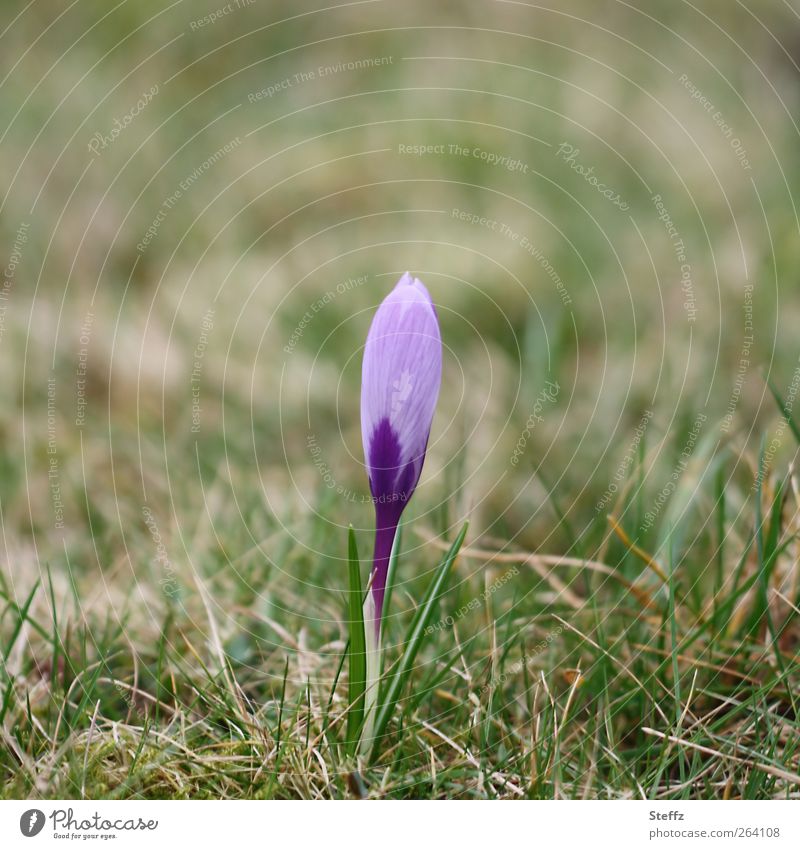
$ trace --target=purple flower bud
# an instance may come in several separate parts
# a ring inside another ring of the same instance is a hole
[[[364,451],[376,516],[376,529],[372,581],[376,630],[380,630],[381,614],[390,554],[400,517],[415,489],[421,473],[441,381],[442,347],[437,314],[427,289],[419,280],[406,273],[378,308],[371,325],[364,350],[362,373],[361,420]]]

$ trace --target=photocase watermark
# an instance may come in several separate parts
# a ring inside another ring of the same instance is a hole
[[[334,475],[328,464],[324,461],[322,448],[318,443],[315,433],[308,433],[306,440],[306,444],[312,459],[313,464],[321,476],[326,487],[330,489],[336,489],[338,494],[348,496],[351,492],[338,484]]]
[[[74,810],[70,808],[56,808],[47,816],[39,809],[29,809],[22,814],[19,822],[20,832],[27,837],[34,837],[42,831],[46,824],[46,820],[50,819],[53,838],[75,840],[100,839],[104,841],[117,838],[116,832],[147,831],[155,831],[159,825],[159,821],[154,819],[145,820],[140,817],[121,817],[114,819],[106,819],[97,812],[90,816],[84,816],[80,819],[76,818]]]
[[[542,251],[526,236],[515,230],[504,222],[457,208],[452,208],[451,213],[451,218],[488,229],[510,240],[536,260],[554,284],[564,307],[572,304],[572,300],[561,278]]]
[[[548,649],[557,638],[562,634],[563,629],[560,625],[553,629],[543,638],[533,646],[531,651],[527,652],[523,657],[511,665],[501,674],[494,675],[481,689],[482,694],[490,690],[502,685],[510,678],[517,675],[522,671],[524,667],[528,666],[541,654]]]
[[[200,423],[202,410],[201,401],[201,381],[203,361],[208,343],[209,336],[214,326],[213,319],[216,312],[212,307],[205,311],[201,324],[201,332],[194,350],[192,370],[190,378],[190,386],[192,399],[191,406],[191,433],[200,433]]]
[[[157,95],[159,91],[159,84],[154,84],[151,88],[143,93],[129,112],[121,118],[115,118],[111,129],[106,133],[96,132],[87,145],[88,149],[97,157],[104,150],[114,143],[119,137],[147,107]]]
[[[361,503],[382,504],[403,502],[408,499],[404,493],[394,493],[390,495],[384,495],[376,498],[369,494],[360,494],[338,483],[331,468],[324,459],[323,450],[313,432],[308,432],[306,439],[306,445],[312,459],[313,464],[322,478],[324,485],[331,490],[351,503]]]
[[[687,260],[684,242],[670,214],[664,204],[660,194],[654,194],[651,199],[655,206],[658,214],[658,220],[663,222],[671,241],[680,270],[681,276],[681,287],[684,297],[683,307],[686,312],[688,322],[693,323],[696,318],[696,310],[691,267]]]
[[[452,615],[445,617],[437,622],[427,626],[424,632],[426,636],[438,631],[451,628],[454,624],[468,613],[478,608],[508,582],[513,577],[519,574],[518,566],[513,566],[493,581],[482,593],[463,605]]]
[[[64,506],[62,497],[56,435],[56,379],[52,375],[48,377],[47,388],[47,444],[48,468],[48,481],[54,518],[54,529],[64,529]]]
[[[529,165],[519,158],[473,146],[464,146],[457,143],[443,143],[413,144],[398,143],[398,154],[420,157],[439,155],[447,155],[475,159],[493,167],[499,167],[509,171],[521,173],[526,175],[532,172]]]
[[[392,385],[391,406],[392,412],[397,415],[400,412],[406,401],[410,398],[414,383],[411,373],[405,369],[398,379],[394,381]]]
[[[800,386],[800,364],[795,369],[787,394],[783,399],[783,411],[774,436],[764,450],[759,464],[759,468],[751,488],[751,492],[756,492],[762,483],[775,455],[781,446],[785,432],[789,424],[789,416],[792,415]]]
[[[285,353],[292,354],[314,316],[338,297],[365,284],[368,279],[368,274],[355,278],[350,278],[339,283],[334,289],[326,291],[323,295],[311,304],[299,321],[289,338],[288,342],[283,348]]]
[[[229,3],[201,17],[190,22],[189,30],[196,31],[206,26],[212,25],[232,12],[248,7],[254,4],[257,0],[232,0]]]
[[[247,98],[250,103],[255,103],[261,100],[271,98],[280,93],[296,86],[324,78],[328,78],[341,73],[370,69],[393,64],[393,55],[372,57],[364,57],[348,61],[342,61],[332,64],[319,66],[315,69],[301,71],[281,79],[257,91],[249,93]]]
[[[639,446],[645,435],[647,427],[653,416],[653,411],[646,409],[642,415],[633,433],[633,438],[629,444],[625,454],[619,464],[609,485],[595,506],[595,512],[598,513],[605,508],[618,491],[620,483],[626,478],[628,471],[635,460]]]
[[[690,94],[692,99],[698,102],[707,113],[711,116],[712,120],[719,129],[724,137],[729,143],[743,170],[750,171],[752,167],[749,161],[747,152],[741,141],[734,133],[733,127],[726,121],[723,115],[695,84],[691,80],[685,73],[679,77],[679,81]]]
[[[0,285],[0,340],[1,342],[5,332],[6,315],[15,278],[17,269],[22,258],[23,247],[27,243],[29,224],[23,220],[17,229],[10,256],[3,271],[2,281]]]
[[[745,379],[751,364],[751,349],[754,342],[753,301],[753,294],[754,288],[753,284],[747,283],[744,288],[743,312],[744,320],[744,333],[738,359],[734,384],[720,428],[723,433],[727,433],[730,429],[734,416],[740,400]]]
[[[142,721],[146,720],[147,716],[147,712],[135,703],[131,690],[124,686],[122,682],[112,678],[111,682],[120,698],[125,702],[130,712],[138,717]]]
[[[147,229],[144,236],[137,246],[138,253],[143,253],[157,233],[170,212],[188,189],[219,161],[235,149],[242,143],[242,139],[237,136],[206,159],[181,181],[171,195],[162,202],[157,214]]]
[[[94,314],[90,309],[86,314],[80,329],[78,356],[78,362],[76,370],[75,392],[76,408],[75,425],[81,429],[86,423],[88,353],[94,319]]]
[[[45,824],[46,820],[44,813],[38,809],[28,809],[21,815],[19,825],[21,833],[25,836],[30,837],[38,835],[42,830]]]
[[[640,527],[640,532],[644,532],[652,527],[666,502],[674,491],[681,476],[687,467],[703,426],[707,419],[705,414],[699,413],[693,422],[678,460],[667,482],[657,495],[653,505],[644,515],[644,519]]]
[[[156,549],[154,561],[160,569],[162,573],[159,583],[164,593],[170,598],[174,598],[178,595],[179,587],[175,571],[162,538],[155,518],[147,505],[142,505],[142,512],[144,521]]]
[[[547,380],[546,385],[538,394],[531,413],[511,455],[510,462],[512,466],[517,466],[520,458],[523,454],[537,424],[543,421],[542,413],[546,404],[552,404],[556,402],[560,389],[559,383]]]
[[[600,182],[594,172],[594,166],[587,167],[578,162],[581,150],[566,142],[561,142],[555,153],[564,163],[569,165],[571,169],[581,176],[603,196],[622,211],[627,211],[630,207],[613,188],[608,187],[605,183]]]

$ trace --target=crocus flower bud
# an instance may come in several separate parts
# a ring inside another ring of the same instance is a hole
[[[426,287],[406,272],[377,310],[368,334],[363,357],[361,407],[362,439],[371,492],[375,508],[376,530],[371,586],[375,629],[379,632],[390,554],[400,517],[415,489],[421,473],[441,382],[442,350],[440,331],[436,311]]]

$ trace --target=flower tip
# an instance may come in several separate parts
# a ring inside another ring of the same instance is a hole
[[[401,290],[409,286],[414,292],[416,296],[421,296],[422,300],[433,306],[433,301],[427,288],[419,278],[412,276],[410,272],[406,271],[397,282],[394,290]]]

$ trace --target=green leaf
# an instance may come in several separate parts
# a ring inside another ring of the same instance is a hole
[[[349,751],[354,751],[362,727],[364,712],[364,696],[366,685],[366,650],[364,624],[362,605],[363,593],[361,582],[359,558],[354,530],[351,524],[349,531],[348,545],[349,577],[349,675],[348,690],[347,743]]]
[[[22,607],[15,605],[18,614],[16,623],[3,654],[4,665],[8,659],[25,622],[28,618],[28,614],[35,595],[39,587],[39,582],[37,579],[28,597]]]
[[[452,565],[463,543],[469,523],[465,523],[449,550],[437,568],[430,586],[412,621],[408,634],[403,654],[388,684],[385,696],[378,709],[376,720],[374,737],[377,746],[382,737],[395,709],[401,694],[413,668],[413,664],[426,636],[425,631],[432,618]]]
[[[6,648],[3,653],[2,662],[2,669],[6,672],[6,663],[8,659],[25,622],[28,618],[28,614],[35,595],[39,586],[39,582],[37,579],[27,599],[22,607],[14,605],[17,609],[18,615],[17,621],[14,627]],[[0,723],[4,720],[14,689],[14,677],[8,674],[8,686],[0,708]],[[54,678],[56,674],[55,667],[53,672]]]
[[[765,617],[769,620],[769,584],[781,551],[780,542],[784,496],[784,481],[778,482],[769,514],[769,527],[765,533],[766,518],[762,514],[762,501],[763,495],[762,476],[759,476],[756,494],[756,526],[755,530],[756,546],[759,564],[754,603],[747,625],[746,633],[754,633]],[[765,467],[763,439],[759,467],[762,471]]]
[[[388,623],[388,613],[394,585],[396,571],[402,539],[402,522],[399,522],[391,550],[389,559],[382,611],[382,619],[384,631],[385,631]]]
[[[800,428],[793,418],[791,408],[781,396],[771,379],[768,379],[768,385],[796,440],[800,443]]]

